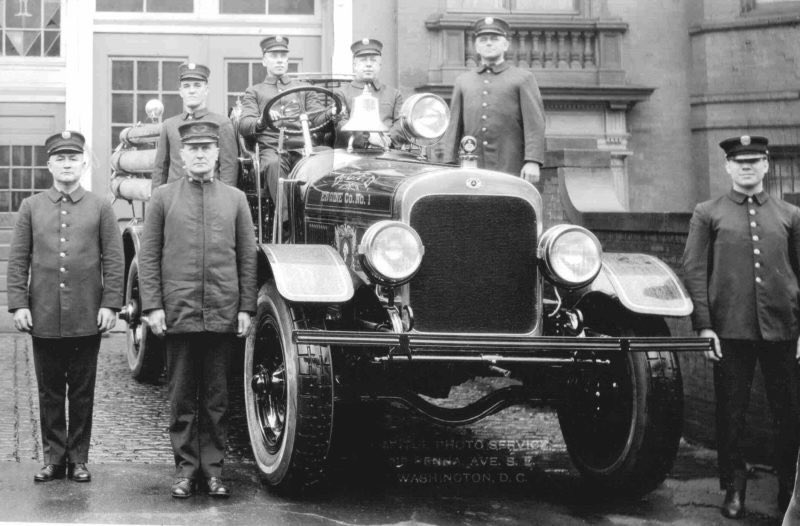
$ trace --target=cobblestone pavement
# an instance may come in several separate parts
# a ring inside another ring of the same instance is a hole
[[[339,436],[346,441],[359,444],[344,444],[339,452],[346,457],[366,446],[384,462],[394,466],[402,473],[404,467],[463,466],[480,453],[510,451],[520,458],[520,464],[531,466],[535,454],[539,463],[551,457],[565,464],[566,454],[555,414],[523,407],[512,407],[469,426],[454,428],[434,426],[398,407],[378,406],[344,422]],[[167,429],[169,413],[165,377],[156,384],[139,383],[130,376],[125,355],[125,333],[115,332],[102,340],[98,365],[92,443],[89,459],[93,462],[121,462],[172,463],[172,457]],[[0,369],[0,411],[5,415],[14,414],[13,425],[6,425],[0,431],[0,452],[4,460],[41,460],[38,401],[30,338],[22,335],[0,334],[0,345],[13,351],[13,366]],[[234,373],[230,380],[231,416],[227,461],[237,463],[253,463],[242,402],[242,379]],[[486,381],[476,380],[455,388],[446,403],[459,404],[492,388]]]
[[[0,497],[21,506],[16,513],[0,504],[0,515],[10,520],[50,520],[94,522],[203,524],[208,523],[252,524],[252,517],[274,517],[264,524],[411,524],[424,516],[429,524],[530,524],[533,516],[538,523],[579,524],[724,524],[717,510],[721,497],[716,480],[715,452],[682,443],[676,465],[663,486],[642,499],[629,502],[597,502],[587,493],[571,464],[553,411],[514,406],[469,426],[455,428],[435,426],[396,406],[365,406],[354,413],[337,416],[330,484],[311,500],[287,501],[264,491],[252,461],[242,403],[242,379],[234,376],[231,383],[231,426],[227,456],[227,473],[238,490],[229,510],[244,514],[239,518],[217,515],[217,508],[192,508],[190,515],[176,515],[166,491],[172,459],[167,430],[168,406],[164,380],[154,385],[136,383],[129,374],[125,354],[125,334],[117,331],[102,340],[96,391],[95,416],[90,460],[101,484],[31,486],[30,474],[41,460],[37,396],[30,341],[28,336],[0,332],[0,347],[6,350],[6,365],[0,369],[0,408],[5,420],[0,430],[0,458],[9,477],[0,477]],[[777,482],[767,467],[754,469],[748,489],[749,518],[741,524],[761,525],[774,524],[779,517],[774,502]],[[496,386],[494,380],[476,379],[454,388],[447,403],[460,405]],[[80,497],[76,509],[61,506],[76,495]]]

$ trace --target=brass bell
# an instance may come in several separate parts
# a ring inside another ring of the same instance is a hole
[[[389,128],[381,121],[379,110],[379,102],[377,98],[372,95],[366,84],[362,94],[354,98],[353,103],[353,107],[350,118],[346,124],[342,126],[341,131],[360,132],[387,132]]]

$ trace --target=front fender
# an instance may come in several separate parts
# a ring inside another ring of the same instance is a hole
[[[601,273],[584,291],[585,293],[598,292],[619,300],[621,304],[631,311],[636,313],[667,316],[686,316],[692,313],[693,307],[692,301],[680,280],[669,266],[654,256],[636,253],[603,253]]]
[[[353,282],[347,267],[338,252],[330,245],[310,245],[266,244],[259,247],[264,257],[281,296],[289,301],[307,303],[343,303],[349,301],[354,295]]]

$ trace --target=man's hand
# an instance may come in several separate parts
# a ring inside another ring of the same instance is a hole
[[[98,312],[97,319],[97,324],[100,334],[111,330],[115,326],[117,319],[116,313],[112,310],[107,308],[101,307]]]
[[[249,312],[240,311],[237,316],[237,320],[238,322],[236,335],[240,338],[243,338],[247,336],[249,332],[251,324],[251,316]]]
[[[522,179],[532,184],[538,183],[540,178],[540,165],[536,162],[531,161],[524,164],[521,170],[520,175]]]
[[[719,339],[716,333],[711,329],[703,329],[699,331],[698,336],[702,338],[712,338],[714,346],[714,351],[705,351],[706,358],[712,361],[718,361],[722,359],[722,353]],[[800,347],[800,342],[798,344]]]
[[[149,325],[151,331],[157,336],[163,336],[167,329],[165,314],[164,309],[156,309],[151,311],[141,319]]]
[[[20,308],[15,311],[13,317],[14,321],[14,325],[17,330],[21,332],[30,332],[32,329],[32,318],[30,309],[26,308]]]

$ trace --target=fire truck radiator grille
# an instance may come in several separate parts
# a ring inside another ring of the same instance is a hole
[[[533,207],[523,199],[506,196],[443,196],[427,196],[416,202],[411,211],[410,224],[419,234],[425,247],[425,252],[420,270],[410,283],[410,303],[414,313],[417,330],[435,332],[526,333],[533,330],[537,317],[536,281],[537,220]]]

